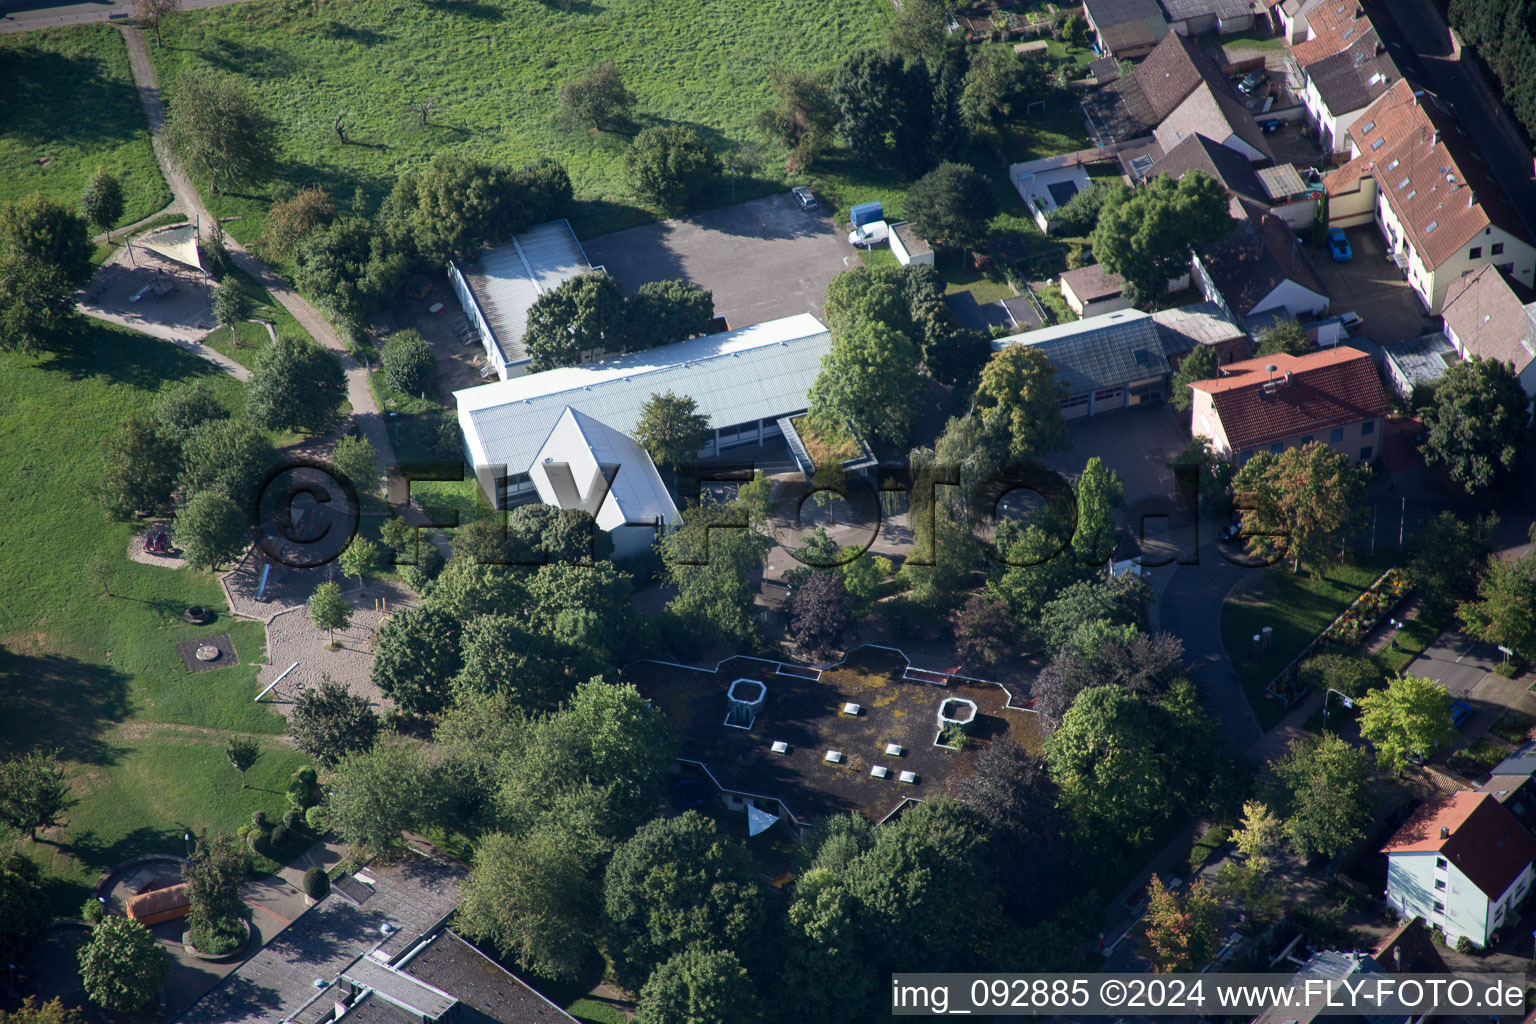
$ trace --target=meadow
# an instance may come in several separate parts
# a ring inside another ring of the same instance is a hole
[[[207,197],[218,216],[243,216],[227,229],[243,242],[258,235],[271,199],[306,184],[320,184],[344,202],[361,186],[375,204],[403,170],[424,165],[437,152],[457,152],[515,165],[545,154],[562,162],[571,174],[578,198],[571,218],[579,235],[589,237],[653,220],[658,215],[630,194],[623,180],[621,158],[634,131],[655,123],[688,123],[739,169],[735,194],[740,201],[783,187],[778,155],[763,151],[750,120],[772,102],[768,76],[775,64],[804,69],[830,66],[854,48],[879,42],[893,10],[887,0],[842,0],[835,4],[806,4],[783,0],[575,0],[567,5],[499,0],[435,0],[398,5],[389,0],[332,0],[313,13],[291,13],[274,0],[183,13],[165,33],[165,47],[151,49],[161,84],[173,99],[177,78],[192,67],[208,66],[245,79],[280,125],[279,176],[243,194]],[[634,124],[622,132],[593,133],[559,124],[556,98],[561,85],[611,58],[636,99]],[[341,145],[332,128],[341,115],[349,142]],[[724,181],[716,201],[729,202],[730,182]],[[434,103],[422,124],[421,105]]]
[[[0,35],[0,96],[5,97],[6,113],[0,120],[0,204],[38,191],[73,208],[90,177],[102,166],[117,176],[124,187],[125,210],[116,227],[146,218],[167,205],[172,197],[156,164],[142,107],[132,78],[126,46],[118,31],[104,23]]]
[[[66,762],[77,805],[66,813],[66,825],[20,847],[44,866],[55,913],[74,917],[96,879],[114,864],[147,852],[181,852],[184,831],[233,830],[258,809],[278,815],[289,774],[304,761],[284,739],[285,720],[267,705],[255,703],[257,666],[266,658],[263,626],[229,619],[219,584],[207,574],[140,564],[126,557],[139,525],[107,520],[94,499],[102,442],[127,415],[148,407],[156,392],[179,381],[202,378],[232,411],[243,405],[243,386],[207,363],[164,342],[89,320],[65,349],[38,357],[0,352],[0,437],[0,461],[9,483],[0,499],[0,694],[0,758],[32,748],[56,749]],[[240,663],[230,667],[189,675],[174,648],[185,639],[229,633]],[[232,733],[256,737],[264,749],[245,790],[223,754]],[[222,612],[209,626],[188,625],[181,614],[191,604],[207,604]]]

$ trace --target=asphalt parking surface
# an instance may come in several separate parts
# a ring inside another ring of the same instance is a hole
[[[1395,264],[1387,257],[1384,241],[1373,222],[1357,227],[1345,231],[1352,250],[1352,258],[1345,262],[1334,262],[1326,251],[1314,251],[1312,262],[1330,298],[1329,313],[1336,314],[1355,312],[1364,320],[1359,332],[1382,344],[1430,333],[1435,329],[1434,322],[1424,314],[1423,306]]]
[[[823,296],[830,279],[859,261],[843,232],[834,224],[825,203],[817,211],[806,211],[787,193],[610,234],[583,243],[591,265],[604,267],[629,294],[646,282],[680,278],[712,291],[716,314],[725,317],[733,329],[807,311],[821,317]]]

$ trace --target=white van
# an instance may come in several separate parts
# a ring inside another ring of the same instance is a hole
[[[870,247],[887,241],[889,237],[889,228],[886,221],[881,220],[870,222],[854,229],[848,236],[849,245]]]

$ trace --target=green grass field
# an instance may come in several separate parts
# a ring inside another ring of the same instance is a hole
[[[1262,727],[1267,730],[1282,719],[1287,711],[1278,701],[1266,698],[1263,688],[1322,630],[1327,627],[1391,563],[1378,555],[1378,560],[1334,567],[1317,579],[1309,573],[1293,574],[1288,565],[1265,570],[1259,582],[1229,596],[1221,611],[1221,635],[1232,666]],[[1251,638],[1267,625],[1274,630],[1271,650],[1256,658],[1251,655]]]
[[[315,15],[290,15],[272,0],[186,13],[165,31],[166,47],[152,50],[161,84],[172,98],[178,75],[202,64],[245,78],[282,127],[281,174],[249,195],[210,197],[216,214],[245,216],[228,230],[243,242],[259,234],[272,196],[307,183],[323,184],[342,202],[361,184],[376,201],[404,169],[423,165],[437,152],[459,152],[516,164],[544,154],[560,160],[571,174],[579,200],[571,220],[584,238],[650,221],[656,215],[628,194],[619,166],[629,135],[566,129],[558,124],[557,90],[601,60],[612,59],[636,99],[636,127],[663,122],[691,123],[722,154],[758,140],[749,121],[771,102],[768,76],[775,62],[799,69],[829,66],[860,44],[877,42],[894,10],[883,0],[846,0],[837,4],[751,3],[741,0],[575,0],[569,13],[552,4],[498,0],[446,0],[398,5],[388,0],[332,0]],[[737,198],[746,199],[783,186],[772,156],[762,161],[761,177],[737,176]],[[350,145],[340,145],[331,128],[338,115],[345,115]],[[410,107],[438,99],[424,129]],[[729,201],[729,183],[722,183],[717,201]]]
[[[0,35],[0,97],[5,97],[5,116],[0,119],[0,203],[39,191],[74,208],[88,179],[101,166],[115,174],[124,186],[125,210],[119,226],[143,219],[167,205],[172,197],[158,169],[150,143],[145,118],[132,78],[125,42],[114,28],[100,24]]]
[[[203,378],[232,410],[242,403],[241,385],[198,358],[154,339],[89,321],[69,348],[40,358],[0,352],[0,437],[0,461],[9,479],[0,510],[0,687],[6,712],[0,720],[0,757],[35,747],[59,749],[70,766],[72,787],[79,800],[60,833],[23,847],[45,866],[56,911],[72,917],[100,874],[128,857],[155,851],[180,852],[184,830],[234,829],[259,808],[272,815],[283,810],[286,779],[302,760],[281,738],[286,723],[267,706],[254,704],[257,665],[265,660],[263,627],[224,616],[208,626],[186,625],[180,614],[193,603],[224,609],[222,592],[212,576],[138,564],[126,557],[136,526],[106,520],[92,497],[102,441],[127,414],[146,407],[157,390],[181,380]],[[241,664],[194,675],[187,673],[174,648],[183,639],[229,633]],[[229,732],[260,736],[266,749],[243,792],[222,753]],[[108,598],[87,568],[98,559],[110,567]]]
[[[270,321],[280,336],[293,336],[312,340],[307,332],[282,305],[275,301],[267,290],[243,272],[233,270],[232,277],[237,280],[252,300],[251,319]],[[265,326],[255,323],[245,322],[237,325],[238,346],[233,344],[229,328],[221,327],[210,333],[204,341],[208,346],[249,368],[253,365],[255,358],[270,342],[270,336]],[[275,439],[274,443],[281,445],[283,440]]]

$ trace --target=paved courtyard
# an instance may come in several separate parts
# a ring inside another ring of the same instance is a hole
[[[820,317],[825,289],[832,278],[858,260],[824,205],[816,211],[803,211],[787,193],[619,232],[582,242],[592,266],[603,266],[630,294],[645,282],[681,278],[713,292],[715,311],[736,328],[809,311]]]
[[[1423,306],[1394,263],[1387,257],[1384,242],[1375,225],[1371,223],[1345,231],[1353,252],[1352,260],[1341,263],[1335,262],[1322,252],[1313,252],[1313,265],[1331,299],[1330,313],[1354,312],[1363,318],[1361,333],[1382,344],[1426,334],[1434,329],[1433,321],[1424,314]]]

